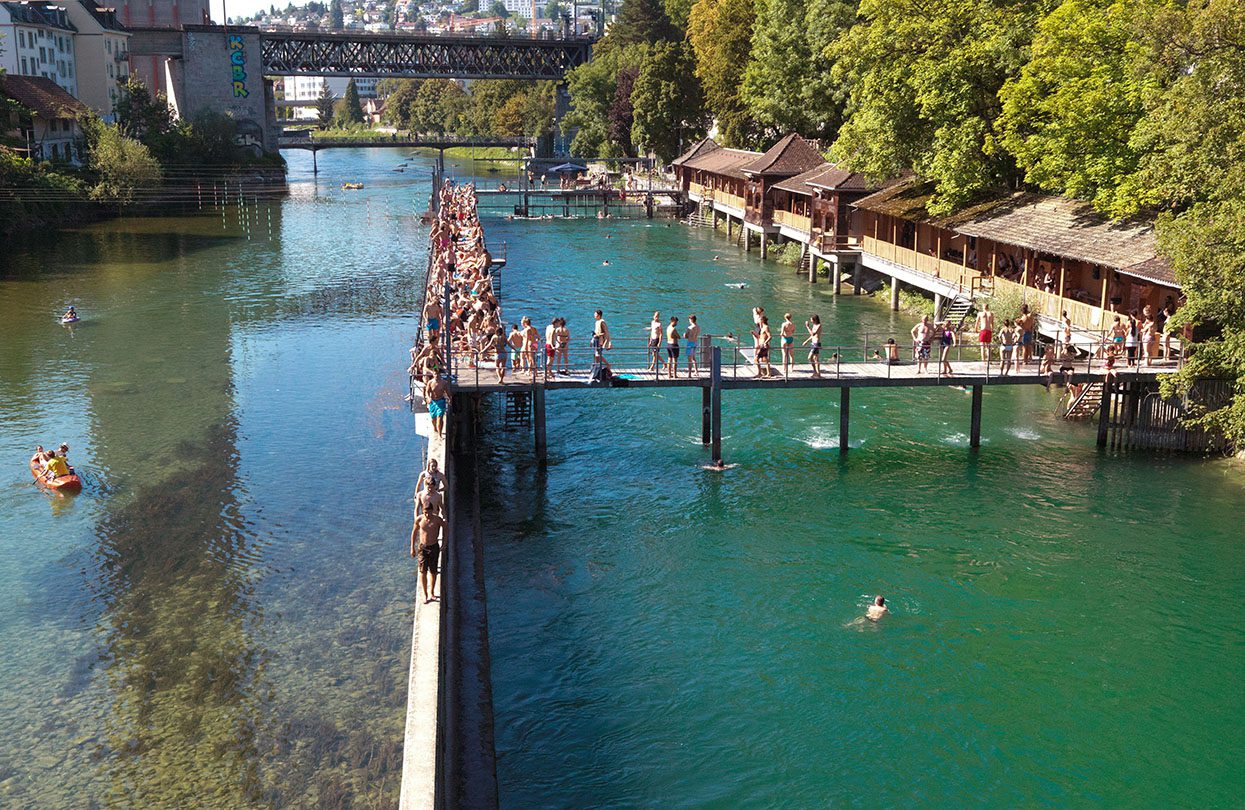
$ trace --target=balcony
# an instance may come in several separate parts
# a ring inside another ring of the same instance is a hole
[[[932,281],[930,288],[943,294],[950,293],[968,295],[974,290],[974,282],[983,275],[971,267],[897,245],[866,235],[861,240],[861,250],[926,277]]]
[[[811,218],[787,211],[781,210],[775,210],[772,217],[773,223],[780,226],[784,226],[806,236],[811,233]]]

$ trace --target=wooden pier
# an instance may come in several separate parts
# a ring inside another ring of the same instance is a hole
[[[789,377],[782,376],[781,350],[771,350],[771,359],[777,358],[773,377],[757,377],[752,349],[704,345],[697,353],[701,361],[698,373],[688,376],[684,354],[677,378],[668,378],[664,370],[653,373],[637,349],[628,347],[614,360],[611,351],[604,353],[612,365],[613,378],[608,385],[591,381],[589,362],[579,361],[565,374],[538,368],[533,381],[531,371],[507,369],[506,383],[498,383],[491,362],[471,366],[467,357],[452,357],[451,383],[455,396],[524,391],[530,396],[535,455],[542,462],[547,456],[546,393],[561,390],[598,390],[604,392],[627,388],[700,388],[702,392],[702,442],[712,447],[714,462],[721,460],[722,426],[721,407],[722,391],[839,389],[839,450],[845,454],[849,447],[851,390],[859,388],[903,388],[956,387],[970,390],[969,447],[980,447],[983,394],[985,387],[1099,382],[1107,384],[1112,397],[1129,407],[1153,387],[1158,374],[1175,370],[1175,362],[1160,362],[1151,367],[1124,367],[1121,359],[1109,377],[1105,360],[1083,358],[1055,362],[1052,376],[1039,374],[1037,361],[1002,375],[999,362],[952,359],[953,375],[939,374],[936,345],[927,370],[918,374],[916,361],[909,360],[888,364],[878,359],[849,362],[846,349],[823,349],[822,377],[814,377],[810,365],[804,360],[808,350],[799,351]],[[1108,445],[1107,424],[1124,429],[1133,423],[1117,418],[1114,422],[1100,421],[1099,447]],[[976,346],[955,347],[966,354],[979,352]],[[912,347],[903,347],[904,354],[911,355]],[[666,358],[664,346],[659,357]],[[861,356],[859,345],[854,354]]]

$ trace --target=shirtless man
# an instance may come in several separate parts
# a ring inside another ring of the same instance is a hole
[[[697,322],[697,315],[689,314],[688,318],[689,324],[684,333],[685,347],[687,354],[687,368],[689,378],[699,375],[698,359],[697,359],[699,340],[701,330]]]
[[[1021,332],[1020,342],[1021,350],[1021,359],[1017,362],[1027,364],[1032,361],[1035,338],[1035,316],[1030,312],[1027,304],[1021,306],[1021,314],[1017,320],[1017,325]]]
[[[772,335],[766,316],[760,314],[757,327],[752,333],[754,338],[756,366],[757,370],[755,377],[759,378],[763,377],[768,378],[772,376],[772,371],[769,358],[770,346]]]
[[[439,435],[444,436],[445,428],[445,415],[447,411],[450,398],[448,383],[439,375],[434,377],[425,385],[424,399],[427,404],[433,428]]]
[[[425,469],[420,474],[415,488],[416,496],[416,515],[420,513],[428,503],[433,502],[439,507],[443,500],[441,493],[446,484],[445,475],[438,470],[438,461],[434,458],[430,458]]]
[[[430,508],[415,519],[411,535],[411,556],[418,559],[421,586],[426,604],[435,600],[436,582],[440,553],[440,535],[446,525],[439,512]]]
[[[659,312],[654,312],[649,326],[648,343],[649,366],[647,370],[656,372],[659,362],[660,343],[662,332],[662,326]]]
[[[912,328],[911,334],[916,350],[918,367],[916,372],[920,374],[927,370],[931,349],[931,344],[933,336],[933,328],[928,315],[922,317],[921,321]]]
[[[540,338],[539,332],[532,324],[530,317],[521,318],[522,330],[522,353],[526,367],[531,370],[533,384],[536,380],[537,370],[537,361],[536,356]]]
[[[440,329],[440,320],[443,314],[439,299],[434,296],[430,296],[424,312],[425,324],[426,329],[430,336],[436,335]]]
[[[491,349],[494,354],[494,361],[498,384],[505,384],[506,355],[507,343],[505,333],[499,325],[489,338],[486,346],[485,353]]]
[[[510,365],[516,376],[522,367],[523,357],[522,353],[523,339],[523,334],[520,330],[518,325],[512,323],[511,330],[508,336],[507,341],[509,349]]]
[[[790,371],[793,364],[794,338],[796,327],[792,319],[791,312],[786,312],[780,328],[780,334],[783,368],[783,375],[785,379],[789,378]]]
[[[667,355],[666,368],[669,379],[677,378],[679,347],[679,339],[678,320],[677,316],[671,316],[666,332],[666,347]]]
[[[546,327],[545,332],[545,362],[544,377],[547,381],[551,371],[554,367],[556,362],[558,324],[558,320],[555,316]]]
[[[606,368],[610,368],[610,364],[605,358],[603,352],[613,347],[608,326],[604,319],[602,310],[598,309],[594,313],[594,327],[591,342],[594,353],[594,363],[600,363]]]
[[[883,617],[890,613],[883,596],[878,595],[867,609],[866,618],[871,621],[877,622]]]
[[[982,362],[988,362],[990,353],[990,345],[993,339],[995,320],[994,314],[990,311],[990,307],[987,302],[982,311],[977,315],[976,322]]]
[[[803,343],[810,346],[808,360],[812,367],[812,378],[821,378],[820,367],[820,358],[822,327],[819,316],[814,314],[806,321],[805,326],[809,336]]]

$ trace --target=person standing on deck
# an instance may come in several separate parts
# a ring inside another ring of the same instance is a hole
[[[756,329],[752,333],[754,338],[755,358],[757,370],[755,377],[760,378],[768,378],[772,376],[772,370],[769,359],[770,345],[773,336],[766,316],[760,315]]]
[[[530,317],[525,316],[521,320],[522,328],[522,352],[526,366],[531,370],[533,384],[536,380],[538,367],[537,354],[540,342],[540,333],[533,325]]]
[[[516,376],[522,367],[522,358],[523,334],[520,330],[518,325],[512,323],[511,330],[508,337],[507,342],[509,349],[510,366]]]
[[[687,367],[689,379],[700,374],[697,357],[700,333],[701,329],[697,323],[697,316],[689,313],[688,318],[689,324],[684,333],[685,345],[687,353]]]
[[[933,327],[930,323],[929,315],[925,315],[919,323],[915,325],[911,331],[917,358],[917,375],[927,371],[931,350],[931,344],[933,336]]]
[[[985,303],[983,311],[977,314],[976,322],[982,362],[988,362],[990,355],[990,345],[993,339],[995,316],[991,311],[988,303]]]
[[[557,326],[555,333],[555,365],[560,365],[560,373],[565,374],[569,374],[569,350],[570,334],[566,324],[565,318],[559,317],[556,322]]]
[[[1018,338],[1018,332],[1011,319],[1004,320],[1004,328],[1000,334],[1001,346],[1001,375],[1007,376],[1012,367],[1015,345]]]
[[[648,347],[649,363],[648,370],[656,373],[660,362],[659,356],[662,330],[662,326],[659,312],[654,312],[649,326],[648,343]]]
[[[1032,360],[1035,335],[1035,316],[1030,312],[1027,304],[1023,304],[1021,308],[1021,314],[1016,323],[1021,331],[1020,341],[1021,349],[1021,357],[1019,362],[1028,365]]]
[[[1067,311],[1062,311],[1062,333],[1064,353],[1066,357],[1071,358],[1075,356],[1075,350],[1073,340],[1073,326],[1072,321]]]
[[[784,379],[789,379],[790,371],[793,364],[794,336],[796,327],[792,319],[791,312],[786,312],[780,328],[780,334]]]
[[[443,437],[445,433],[445,422],[444,418],[451,398],[448,384],[442,376],[438,375],[431,378],[425,386],[424,399],[427,405],[433,428],[436,433]]]
[[[558,321],[556,317],[546,326],[545,333],[545,358],[544,379],[547,381],[551,372],[555,364],[556,356],[556,344]]]
[[[605,358],[603,352],[613,347],[608,326],[604,319],[602,310],[596,309],[594,315],[594,329],[591,342],[594,353],[594,363],[598,363],[606,368],[610,368],[610,364]]]
[[[677,378],[678,363],[679,355],[679,341],[678,320],[677,316],[671,316],[666,332],[666,345],[667,359],[666,363],[668,376],[671,380]]]
[[[494,354],[494,361],[498,384],[505,384],[505,378],[507,341],[503,328],[499,325],[489,337],[485,352],[491,349]]]
[[[810,345],[808,361],[812,366],[812,378],[821,378],[820,367],[820,357],[822,326],[818,314],[812,314],[805,324],[809,336],[802,345]]]
[[[411,556],[418,559],[420,582],[426,605],[436,599],[436,580],[439,572],[440,536],[446,525],[438,510],[429,508],[415,519],[411,536]]]
[[[950,321],[946,321],[941,324],[939,332],[940,352],[940,373],[949,376],[953,374],[951,366],[949,362],[949,352],[951,348],[957,344],[957,335]]]

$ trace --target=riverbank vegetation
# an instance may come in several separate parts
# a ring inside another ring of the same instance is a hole
[[[709,132],[726,147],[765,148],[790,131],[816,141],[831,159],[880,181],[911,172],[934,183],[930,214],[947,215],[999,191],[1027,189],[1085,199],[1112,218],[1155,218],[1161,250],[1171,263],[1188,299],[1172,321],[1199,325],[1196,349],[1168,390],[1184,390],[1197,377],[1227,377],[1245,394],[1245,5],[1236,0],[963,0],[918,4],[901,0],[629,0],[588,63],[570,72],[576,154],[590,158],[651,152],[668,161]],[[1245,441],[1244,395],[1207,418],[1237,441]]]
[[[555,110],[556,86],[553,82],[527,82],[512,80],[485,80],[473,82],[468,91],[454,81],[441,79],[418,80],[396,79],[379,82],[377,90],[385,99],[383,119],[386,124],[415,133],[472,137],[497,136],[546,136],[552,131]]]

